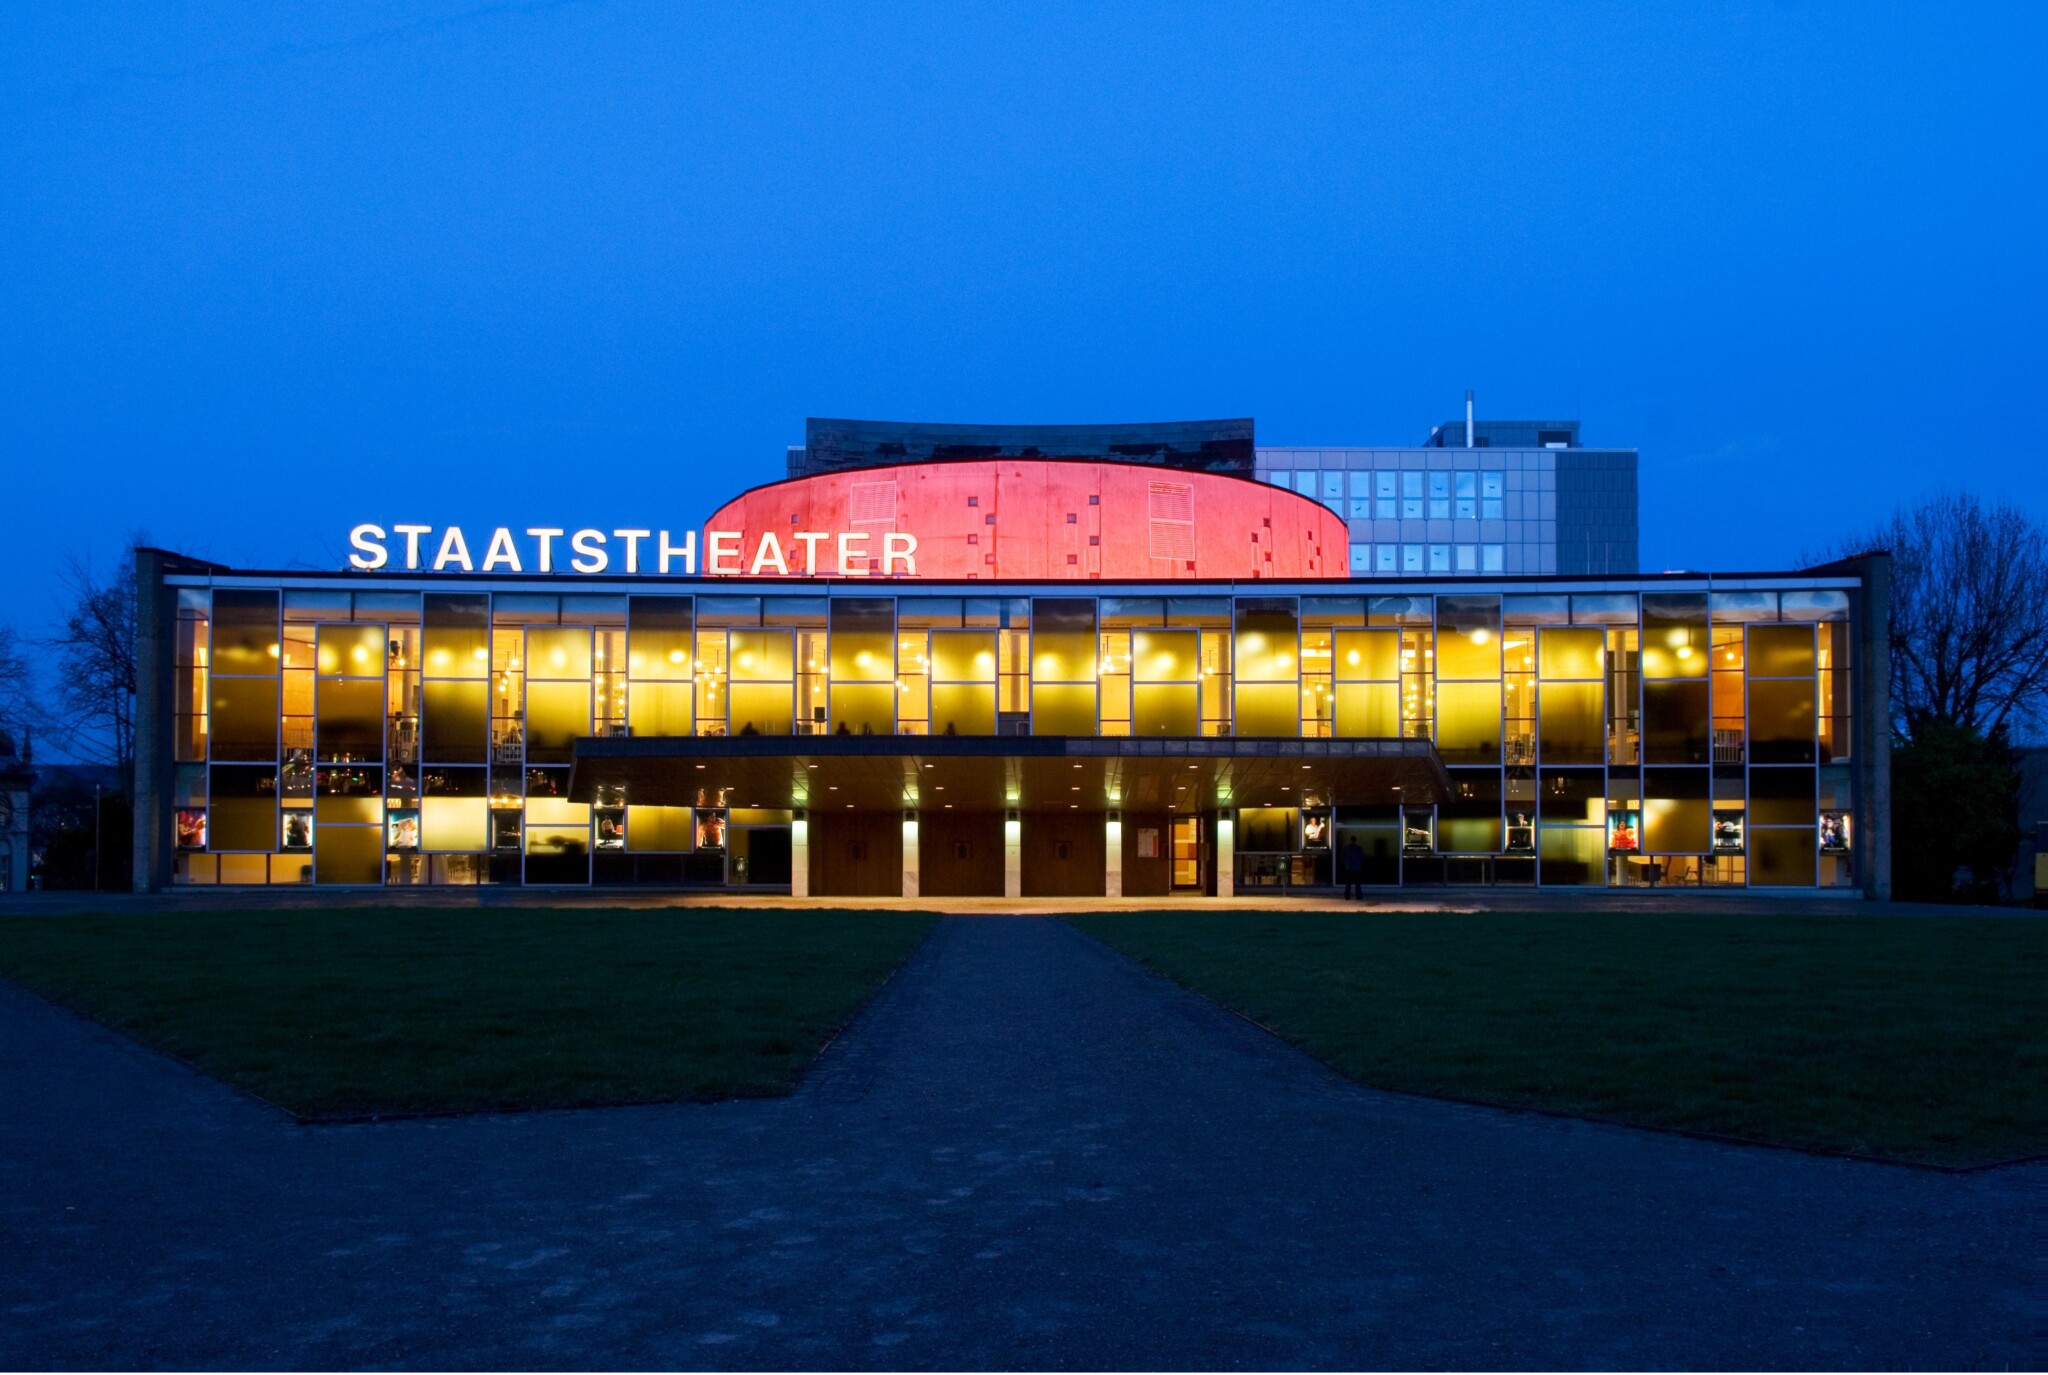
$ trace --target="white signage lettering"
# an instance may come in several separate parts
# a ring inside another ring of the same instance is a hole
[[[347,567],[363,572],[391,569],[401,539],[405,571],[525,573],[529,566],[541,574],[603,575],[615,565],[609,541],[617,541],[624,574],[697,575],[699,533],[686,529],[677,540],[667,529],[621,528],[608,532],[594,528],[526,527],[523,534],[533,541],[531,565],[511,527],[492,527],[479,567],[464,529],[458,526],[362,523],[350,528]],[[705,575],[728,577],[917,576],[917,537],[903,532],[831,531],[778,531],[706,530],[703,539]],[[557,567],[556,544],[566,538],[570,552],[567,570]],[[819,545],[824,545],[830,568],[820,568]],[[879,538],[879,559],[871,545]]]

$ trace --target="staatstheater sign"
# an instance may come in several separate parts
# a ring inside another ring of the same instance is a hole
[[[699,571],[699,544],[696,531],[684,531],[678,543],[668,530],[529,527],[520,532],[497,526],[477,543],[459,526],[364,523],[350,529],[349,567],[361,571],[497,572],[577,575],[642,574],[697,576]],[[902,532],[767,530],[755,536],[746,531],[707,529],[702,542],[704,576],[917,576],[917,538]]]

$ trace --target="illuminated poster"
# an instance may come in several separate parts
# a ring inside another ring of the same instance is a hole
[[[706,809],[696,812],[696,847],[701,850],[724,850],[726,841],[726,817],[722,810]]]
[[[312,817],[311,812],[301,808],[284,810],[282,821],[282,848],[286,850],[309,850],[312,844]]]
[[[1137,832],[1137,856],[1143,859],[1155,859],[1160,857],[1160,830],[1156,828],[1139,828]]]
[[[1321,812],[1304,812],[1302,820],[1303,849],[1310,851],[1324,851],[1329,849],[1329,814]]]
[[[1744,847],[1745,813],[1739,810],[1715,810],[1712,814],[1712,851],[1718,854],[1742,854]]]
[[[1822,811],[1819,815],[1819,842],[1821,851],[1836,853],[1846,852],[1849,848],[1849,816],[1841,811]]]
[[[1641,825],[1640,812],[1632,809],[1610,809],[1608,819],[1608,849],[1613,852],[1636,852],[1640,850]]]
[[[419,811],[408,809],[395,809],[387,812],[387,848],[394,851],[418,850],[419,845]]]
[[[177,848],[203,850],[206,846],[207,823],[205,809],[181,809],[176,812],[175,831]]]
[[[596,849],[600,851],[620,851],[624,849],[625,831],[625,818],[623,809],[600,810],[595,814],[596,824]]]

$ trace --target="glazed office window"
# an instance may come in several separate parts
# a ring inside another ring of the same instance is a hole
[[[1441,544],[1428,545],[1428,566],[1430,572],[1450,572],[1450,546]]]
[[[1401,733],[1404,738],[1429,739],[1432,735],[1435,712],[1435,688],[1433,632],[1427,629],[1401,629],[1400,678]]]
[[[1509,623],[1502,631],[1502,686],[1504,721],[1503,758],[1507,764],[1525,766],[1535,763],[1537,710],[1535,629],[1531,625]]]
[[[1475,764],[1501,762],[1503,717],[1500,681],[1468,682],[1445,682],[1440,679],[1435,686],[1436,740],[1439,753],[1447,763]]]
[[[1853,751],[1850,639],[1850,626],[1843,622],[1826,622],[1816,626],[1818,700],[1821,760],[1843,763],[1850,759]]]
[[[1229,629],[1203,629],[1199,630],[1200,646],[1201,682],[1200,688],[1201,732],[1203,736],[1225,736],[1233,733],[1234,682],[1232,674],[1232,634]]]
[[[1318,474],[1313,470],[1301,470],[1296,473],[1296,490],[1298,494],[1308,497],[1313,498],[1317,495],[1317,484]]]
[[[1710,851],[1711,823],[1711,794],[1710,771],[1704,768],[1666,768],[1648,767],[1643,770],[1641,851],[1652,854],[1705,854]]]
[[[1401,519],[1424,519],[1423,488],[1424,474],[1418,471],[1401,473],[1402,485]]]
[[[201,589],[180,589],[177,600],[173,700],[174,722],[174,760],[181,762],[203,762],[207,757],[207,684],[210,624],[210,596]]]
[[[1484,472],[1480,476],[1481,519],[1498,520],[1503,518],[1504,474],[1500,472]]]
[[[1381,574],[1392,574],[1399,571],[1399,546],[1392,544],[1380,544],[1375,547],[1375,572]]]
[[[1432,472],[1427,475],[1429,488],[1429,519],[1447,519],[1451,518],[1450,487],[1451,474],[1444,472]]]
[[[1504,546],[1496,544],[1480,545],[1481,571],[1487,573],[1496,573],[1504,571]]]
[[[1321,498],[1324,504],[1336,510],[1343,499],[1343,490],[1344,474],[1340,471],[1330,471],[1321,473]]]
[[[1711,761],[1711,736],[1708,683],[1703,679],[1652,681],[1643,682],[1642,730],[1644,763],[1650,764],[1705,764]],[[1706,658],[1703,650],[1698,657]]]
[[[697,735],[726,735],[729,685],[727,631],[723,629],[705,629],[700,626],[695,637],[696,689],[694,711]]]
[[[485,679],[491,666],[489,598],[483,595],[426,593],[422,598],[422,670],[427,679]]]
[[[1632,627],[1609,626],[1605,632],[1607,639],[1606,661],[1607,667],[1608,757],[1610,765],[1634,765],[1640,762],[1641,745],[1640,686],[1638,631]]]
[[[1338,629],[1335,633],[1334,661],[1335,695],[1334,734],[1343,737],[1368,738],[1397,738],[1400,734],[1399,686],[1400,631],[1392,629]]]
[[[635,596],[628,600],[627,673],[632,682],[689,682],[694,671],[693,654],[694,609],[691,597]]]
[[[393,765],[417,766],[420,754],[421,675],[419,669],[419,646],[420,630],[415,609],[413,624],[387,624],[386,716],[387,720],[386,759]],[[406,774],[408,780],[416,775]]]
[[[421,782],[421,824],[420,845],[423,852],[478,852],[489,846],[489,822],[488,771],[482,768],[430,768],[423,770]]]
[[[1396,487],[1398,475],[1392,471],[1381,471],[1373,474],[1374,484],[1375,519],[1390,520],[1399,518]]]
[[[1031,733],[1035,735],[1090,736],[1097,734],[1098,712],[1096,683],[1099,648],[1095,601],[1083,598],[1036,599],[1031,606]]]
[[[522,622],[504,615],[501,597],[498,617],[491,634],[490,689],[491,718],[489,729],[491,762],[518,769],[525,760],[526,651]]]
[[[1816,771],[1811,767],[1753,767],[1749,773],[1749,795],[1748,820],[1752,828],[1785,825],[1811,827],[1816,825]]]
[[[928,731],[930,667],[928,632],[921,630],[906,630],[899,627],[896,633],[897,685],[897,731],[901,734],[923,735]],[[800,705],[798,716],[800,726],[804,717]]]
[[[1813,626],[1801,624],[1750,625],[1746,654],[1747,736],[1749,759],[1754,764],[1811,764],[1817,760],[1818,698]]]
[[[1304,626],[1300,632],[1300,698],[1301,730],[1304,738],[1328,738],[1332,732],[1334,712],[1333,649],[1333,630],[1327,626]]]
[[[1603,886],[1605,866],[1605,827],[1544,825],[1538,831],[1538,883],[1547,887]]]
[[[281,740],[284,758],[308,763],[312,761],[315,742],[315,625],[287,621],[282,629],[280,688],[281,713]]]
[[[793,733],[794,632],[786,629],[734,629],[726,632],[727,734],[787,736]],[[893,728],[893,684],[863,684],[846,690],[853,694],[865,690],[869,697],[848,696],[849,717],[834,720],[835,733],[889,733]],[[873,727],[871,714],[877,699],[889,724],[877,732]],[[834,707],[838,709],[840,687],[834,682]]]
[[[316,747],[315,758],[323,762],[381,762],[383,757],[385,685],[381,677],[356,679],[321,678],[317,684]]]
[[[1706,593],[1651,594],[1641,597],[1642,631],[1642,673],[1645,680],[1705,678],[1710,644]]]
[[[1098,644],[1098,660],[1100,689],[1099,712],[1099,733],[1105,736],[1127,736],[1131,729],[1132,695],[1131,659],[1131,631],[1123,629],[1101,631]]]
[[[1132,733],[1143,736],[1193,736],[1200,733],[1200,703],[1201,657],[1200,632],[1191,629],[1138,630],[1131,633],[1130,669],[1132,684]]]
[[[629,733],[638,736],[688,736],[694,732],[695,665],[694,646],[694,606],[689,597],[637,596],[628,599],[626,720]]]
[[[1441,596],[1436,599],[1435,673],[1440,683],[1447,680],[1499,679],[1502,671],[1501,648],[1501,606],[1498,596]]]
[[[1503,842],[1502,775],[1498,769],[1454,769],[1449,771],[1451,790],[1449,798],[1439,804],[1437,812],[1436,845],[1439,852],[1474,854],[1499,852]]]
[[[1747,835],[1749,878],[1751,886],[1782,886],[1813,887],[1816,882],[1816,831],[1812,828],[1783,827],[1779,828],[1752,828]]]
[[[1537,786],[1537,819],[1542,826],[1604,826],[1607,820],[1606,775],[1601,768],[1558,768],[1544,767],[1539,774]]]
[[[217,852],[275,852],[280,844],[278,767],[274,765],[214,765],[209,772],[206,849]]]
[[[1744,689],[1745,635],[1741,624],[1721,624],[1717,622],[1711,629],[1710,672],[1710,697],[1713,761],[1717,764],[1739,764],[1744,761],[1746,744],[1746,697]]]
[[[1462,520],[1478,519],[1478,473],[1470,471],[1460,471],[1455,474],[1454,487],[1454,518]]]
[[[280,686],[278,678],[234,678],[212,675],[208,686],[208,709],[211,759],[218,761],[262,761],[274,763],[279,758]]]
[[[589,627],[531,627],[525,631],[525,700],[524,721],[525,761],[529,764],[571,763],[576,739],[592,734],[592,698],[593,632]]]
[[[275,590],[218,590],[213,593],[211,628],[211,667],[214,674],[230,676],[270,676],[279,673],[281,658],[280,597]]]
[[[483,764],[489,761],[491,683],[485,681],[424,681],[421,688],[421,751],[423,763]]]
[[[1233,666],[1235,681],[1235,733],[1241,736],[1299,737],[1300,731],[1298,692],[1300,679],[1298,605],[1294,598],[1238,598],[1234,609]]]
[[[1539,750],[1544,764],[1597,764],[1603,761],[1604,731],[1603,684],[1597,680],[1590,682],[1542,682],[1539,691]]]

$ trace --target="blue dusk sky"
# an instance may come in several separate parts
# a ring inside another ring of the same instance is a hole
[[[2043,516],[2043,119],[2038,89],[2048,7],[1847,4],[1159,6],[695,6],[599,3],[10,5],[0,19],[0,550],[0,620],[36,634],[57,609],[53,565],[71,552],[111,563],[127,533],[233,564],[338,566],[353,521],[690,528],[741,487],[774,478],[806,415],[1058,423],[1254,415],[1262,443],[1416,443],[1476,388],[1482,417],[1582,417],[1589,443],[1640,447],[1644,568],[1781,566],[1941,484],[1963,484]]]

